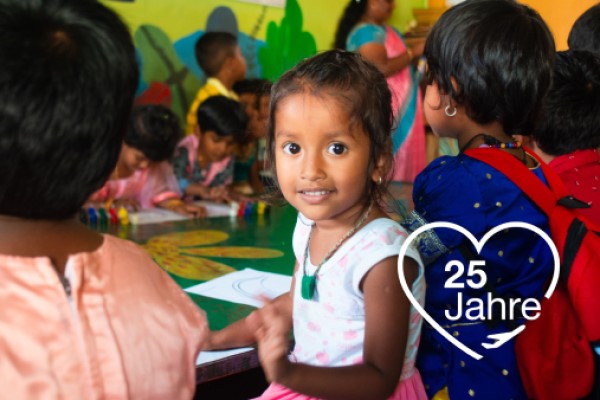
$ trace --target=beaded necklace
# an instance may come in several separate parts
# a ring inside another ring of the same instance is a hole
[[[303,274],[301,282],[301,297],[307,300],[311,300],[314,296],[316,289],[316,277],[321,267],[337,250],[345,240],[351,236],[366,220],[372,208],[373,204],[371,202],[367,210],[349,231],[337,241],[335,245],[328,252],[317,266],[313,275],[307,275],[306,266],[310,244],[311,239],[314,228],[314,224],[311,228],[304,253],[303,266]]]
[[[521,148],[523,155],[521,160],[526,166],[527,164],[526,153],[524,149],[522,149],[522,143],[519,141],[503,142],[496,138],[492,136],[487,134],[481,133],[471,138],[460,150],[461,153],[469,147],[473,143],[476,138],[482,137],[485,145],[491,148],[510,149],[516,149]]]

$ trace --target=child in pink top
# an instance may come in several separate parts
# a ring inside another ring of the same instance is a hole
[[[0,183],[0,309],[0,377],[1,397],[13,399],[191,399],[195,390],[195,360],[208,331],[205,316],[183,291],[134,243],[94,232],[77,221],[77,212],[88,197],[104,183],[115,167],[138,79],[135,50],[127,27],[112,10],[97,1],[31,0],[3,0],[0,21],[0,60],[0,87],[0,170],[4,173]]]
[[[190,214],[196,216],[206,216],[204,207],[184,203],[181,199],[181,193],[171,166],[166,160],[172,156],[175,147],[182,134],[177,118],[171,110],[163,106],[157,105],[136,106],[132,112],[121,149],[117,165],[110,178],[103,187],[90,197],[90,202],[111,202],[115,200],[120,202],[133,203],[134,206],[143,208],[162,207],[183,214]]]
[[[247,119],[242,106],[238,101],[230,99],[224,96],[211,96],[200,104],[197,111],[197,125],[193,134],[187,136],[178,144],[173,157],[171,161],[182,193],[189,197],[195,197],[215,201],[227,201],[234,200],[236,196],[231,189],[233,181],[234,161],[233,153],[237,142],[244,137],[247,124]]]

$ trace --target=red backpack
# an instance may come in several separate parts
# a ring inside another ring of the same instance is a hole
[[[492,166],[507,177],[547,214],[552,238],[559,252],[561,263],[561,278],[556,289],[549,299],[542,299],[540,318],[526,322],[526,329],[516,338],[515,345],[517,359],[522,380],[529,397],[535,399],[579,399],[589,394],[594,380],[594,359],[592,344],[600,344],[600,229],[580,215],[572,208],[580,208],[582,203],[567,194],[566,189],[559,176],[531,151],[527,150],[530,155],[538,160],[548,186],[515,157],[506,152],[487,148],[468,149],[465,154]]]

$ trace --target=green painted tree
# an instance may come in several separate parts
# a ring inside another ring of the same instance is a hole
[[[179,117],[181,122],[185,127],[185,118],[190,102],[193,97],[200,86],[198,79],[191,74],[187,67],[180,62],[176,54],[171,41],[164,31],[158,27],[151,25],[142,25],[137,30],[134,35],[135,44],[142,57],[142,69],[141,71],[143,80],[148,83],[155,82],[162,82],[170,87],[172,96],[172,109]]]
[[[287,0],[284,14],[279,27],[273,20],[268,24],[266,34],[266,45],[259,49],[259,59],[262,65],[263,77],[274,81],[278,79],[284,72],[293,67],[300,61],[315,54],[316,52],[316,42],[311,33],[302,30],[303,20],[302,11],[297,0]]]

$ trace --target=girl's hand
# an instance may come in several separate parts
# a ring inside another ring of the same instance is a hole
[[[206,195],[205,199],[217,202],[229,202],[233,200],[230,195],[229,190],[226,186],[220,186],[214,187],[209,189]]]
[[[281,382],[290,370],[291,364],[287,358],[290,346],[289,336],[291,329],[289,318],[278,309],[277,305],[272,303],[263,307],[259,312],[261,325],[256,331],[255,335],[258,345],[259,358],[267,379],[269,381]]]
[[[202,206],[191,204],[186,204],[184,203],[174,207],[170,210],[179,214],[191,216],[195,218],[207,218],[207,209]]]
[[[136,200],[132,199],[117,199],[119,200],[114,200],[113,204],[117,210],[121,207],[123,207],[129,210],[138,211],[141,209],[140,205]]]

